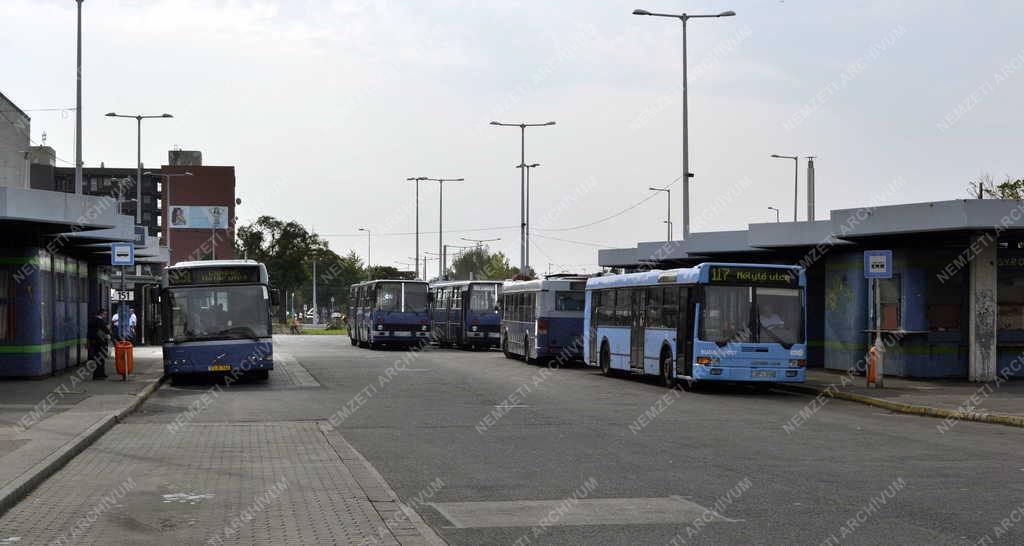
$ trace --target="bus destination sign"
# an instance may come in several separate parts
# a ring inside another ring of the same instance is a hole
[[[253,267],[202,267],[188,269],[172,270],[168,271],[168,283],[173,286],[192,285],[223,284],[257,283],[260,281],[259,274],[259,268]]]
[[[712,266],[709,271],[709,282],[713,284],[740,284],[796,287],[800,282],[796,270],[771,268]]]

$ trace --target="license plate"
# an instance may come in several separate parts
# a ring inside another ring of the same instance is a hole
[[[752,370],[752,377],[770,378],[774,378],[776,376],[776,372],[772,370]]]
[[[209,367],[209,371],[230,371],[231,369],[231,365],[223,364],[220,364],[216,365],[212,365]]]
[[[409,337],[412,335],[411,332],[405,331],[395,331],[391,334],[396,337]]]

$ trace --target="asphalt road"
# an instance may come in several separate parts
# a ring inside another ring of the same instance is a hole
[[[371,351],[350,346],[347,337],[324,336],[276,337],[276,352],[290,364],[267,383],[232,385],[188,419],[194,424],[306,424],[310,421],[329,422],[374,466],[401,498],[452,544],[927,544],[1024,543],[1024,430],[965,421],[943,435],[936,427],[941,420],[896,414],[844,401],[811,406],[812,397],[776,391],[764,393],[741,387],[711,389],[694,393],[667,390],[650,381],[603,377],[597,370],[578,366],[554,370],[504,358],[500,353],[429,349],[423,352]],[[201,383],[164,386],[122,427],[172,424],[212,387]],[[112,474],[103,485],[112,490],[120,481]],[[61,472],[50,481],[69,479]]]

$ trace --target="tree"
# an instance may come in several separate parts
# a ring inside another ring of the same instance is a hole
[[[512,278],[519,270],[510,266],[508,258],[501,252],[491,254],[486,247],[480,246],[465,251],[454,259],[448,271],[449,278],[455,280],[468,280],[471,276],[476,279],[499,280]]]
[[[271,283],[285,294],[295,291],[311,280],[311,271],[302,265],[311,263],[311,258],[327,253],[334,254],[323,239],[308,231],[299,223],[292,221],[283,221],[273,217],[264,215],[251,224],[238,228],[235,243],[236,254],[244,255],[266,265]],[[282,304],[280,314],[283,319],[286,309]]]
[[[978,199],[988,198],[993,199],[1024,200],[1024,179],[1013,179],[1007,175],[1004,181],[998,184],[994,183],[992,176],[987,173],[983,173],[975,180],[970,181],[970,191],[973,196]]]

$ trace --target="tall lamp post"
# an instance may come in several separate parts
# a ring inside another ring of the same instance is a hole
[[[136,224],[141,224],[141,207],[142,203],[141,182],[142,171],[141,152],[141,123],[143,119],[166,118],[173,118],[171,114],[165,113],[158,115],[124,115],[110,112],[105,115],[109,117],[131,118],[137,120],[137,167],[136,190]]]
[[[682,176],[683,182],[683,240],[688,239],[690,231],[689,194],[689,177],[690,179],[688,152],[688,97],[687,74],[687,48],[686,31],[688,19],[729,17],[737,15],[734,11],[724,11],[717,14],[674,14],[656,13],[641,9],[635,9],[632,13],[636,15],[675,18],[682,22],[683,95],[682,99],[683,137],[683,147],[682,162],[683,172]]]
[[[367,233],[367,280],[371,280],[371,253],[370,255],[371,247],[371,230],[367,228],[359,228],[358,231],[363,231]]]
[[[416,232],[415,237],[415,256],[419,256],[420,253],[419,248],[419,185],[420,181],[427,180],[427,177],[410,177],[405,180],[416,182],[416,190],[415,194],[416,198],[415,227]],[[415,270],[416,277],[419,278],[419,270],[418,259],[414,259]],[[423,272],[423,277],[426,278],[426,269]]]
[[[526,169],[522,169],[521,174],[521,254],[520,275],[526,275],[528,270],[529,247],[527,227],[526,180]],[[525,165],[525,129],[528,127],[535,127],[552,126],[557,123],[553,121],[532,124],[528,123],[505,123],[491,120],[490,125],[498,126],[519,127],[521,130],[521,165]]]
[[[423,178],[427,180],[439,182],[439,242],[438,240],[439,248],[438,252],[443,255],[443,184],[447,182],[464,181],[464,178]],[[443,280],[444,274],[444,269],[443,258],[439,267],[439,280]]]
[[[667,196],[668,203],[667,210],[667,218],[665,222],[667,225],[667,241],[671,242],[672,238],[671,206],[671,190],[668,188],[661,188],[649,187],[649,190],[661,192],[665,192]]]
[[[775,154],[771,154],[771,158],[790,159],[794,160],[794,222],[798,221],[798,210],[797,206],[798,200],[798,173],[799,167],[798,160],[798,156],[790,156]]]
[[[173,209],[171,206],[171,178],[186,176],[190,177],[194,175],[187,171],[183,173],[161,173],[148,171],[143,173],[145,175],[158,175],[165,179],[164,187],[166,195],[163,205],[167,217],[165,221],[166,237],[166,246],[168,250],[169,265],[174,265],[171,243],[171,230],[173,226]]]
[[[82,31],[81,19],[82,13],[82,0],[76,0],[77,6],[77,59],[76,82],[76,120],[75,143],[75,193],[79,195],[83,194],[83,183],[82,138]]]
[[[527,266],[529,266],[530,260],[530,206],[531,202],[530,195],[530,171],[534,168],[539,167],[540,163],[534,163],[529,165],[523,164],[517,165],[516,168],[521,169],[525,168],[526,172],[526,191],[525,195],[526,203],[526,209],[525,213],[526,221],[526,258]]]
[[[772,206],[768,206],[767,209],[775,211],[776,219],[777,223],[780,222],[780,212],[779,208]]]

